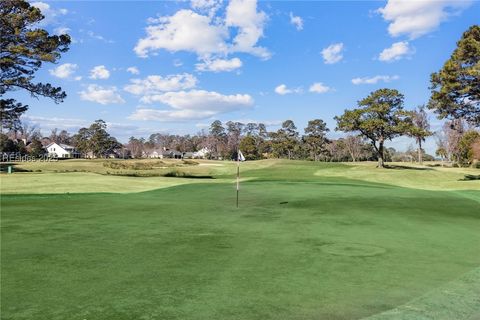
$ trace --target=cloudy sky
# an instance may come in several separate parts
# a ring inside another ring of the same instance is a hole
[[[189,1],[79,1],[31,2],[47,16],[41,26],[54,33],[68,33],[74,39],[71,48],[56,65],[46,64],[37,76],[38,80],[61,86],[69,94],[64,103],[57,105],[47,99],[33,99],[18,91],[10,95],[31,105],[23,120],[39,125],[45,135],[53,127],[75,131],[99,118],[108,122],[111,132],[123,142],[131,135],[147,137],[152,132],[194,133],[206,127],[215,119],[266,123],[273,130],[282,120],[292,119],[302,131],[309,119],[323,118],[333,131],[335,124],[333,117],[356,105],[357,101],[376,89],[384,87],[399,89],[405,96],[406,107],[410,109],[429,100],[429,74],[438,70],[450,55],[463,31],[478,22],[480,3],[473,1],[345,1],[313,1],[193,0]],[[397,143],[399,150],[406,147],[413,141],[401,138]],[[441,124],[432,114],[431,119],[435,129]],[[428,145],[431,151],[435,146],[432,138]],[[341,135],[333,132],[332,137]]]

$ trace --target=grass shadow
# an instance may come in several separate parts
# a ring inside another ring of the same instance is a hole
[[[459,181],[471,181],[480,180],[480,175],[474,175],[468,174],[466,175],[465,175],[463,179],[459,179]]]
[[[8,167],[11,166],[12,168],[12,173],[19,172],[33,172],[33,171],[28,169],[24,169],[20,167],[17,166],[19,165],[15,163],[3,162],[0,165],[0,172],[8,172]]]
[[[415,167],[399,165],[385,165],[385,168],[388,169],[405,170],[418,170],[422,171],[429,170],[434,170],[433,168],[429,167]]]

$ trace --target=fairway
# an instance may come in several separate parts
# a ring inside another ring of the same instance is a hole
[[[372,316],[377,319],[473,319],[480,314],[479,268],[480,260],[480,181],[460,181],[464,174],[475,169],[415,168],[373,169],[374,165],[337,164],[294,161],[266,160],[242,164],[242,178],[239,209],[235,209],[234,162],[203,162],[199,165],[181,168],[194,174],[211,175],[213,179],[116,176],[85,167],[85,172],[53,172],[87,162],[66,161],[56,164],[42,164],[41,171],[2,175],[1,224],[1,319],[71,320],[99,319],[359,319]],[[23,169],[33,169],[31,164],[24,164]]]

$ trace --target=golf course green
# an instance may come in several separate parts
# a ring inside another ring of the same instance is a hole
[[[184,178],[155,175],[138,177],[106,170],[101,161],[70,160],[53,163],[15,165],[27,172],[1,175],[1,319],[69,320],[98,319],[132,320],[169,319],[363,319],[475,319],[480,313],[480,181],[461,181],[464,175],[479,170],[435,167],[393,166],[388,169],[375,169],[373,164],[341,164],[270,160],[241,163],[240,207],[235,207],[235,163],[207,161],[177,169],[190,174]],[[162,167],[143,171],[154,173],[169,170]]]

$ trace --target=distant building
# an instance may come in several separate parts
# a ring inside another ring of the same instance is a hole
[[[45,147],[49,156],[53,157],[64,158],[78,158],[80,157],[80,153],[72,146],[64,144],[58,144],[54,142],[52,142]]]
[[[183,157],[183,154],[180,152],[175,150],[165,149],[163,152],[163,158],[180,159],[184,158]]]
[[[211,152],[211,150],[209,148],[205,147],[193,153],[193,158],[202,159],[204,159],[208,157]]]
[[[113,158],[111,159],[119,158],[123,158],[123,153],[122,155],[119,151],[113,150],[109,150],[99,155],[98,155],[91,151],[89,151],[83,154],[83,157],[86,158],[90,159],[105,158]],[[79,157],[81,156],[77,156],[75,157]]]
[[[156,149],[148,151],[144,151],[141,156],[145,158],[169,159],[190,159],[199,158],[203,159],[207,157],[210,152],[209,148],[202,148],[201,150],[194,152],[182,152],[166,148]]]
[[[154,149],[156,150],[146,151],[143,154],[144,157],[150,158],[163,159],[163,156],[164,150],[160,149]]]
[[[194,152],[184,152],[182,156],[183,159],[193,159],[194,157]]]

